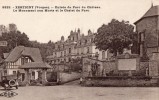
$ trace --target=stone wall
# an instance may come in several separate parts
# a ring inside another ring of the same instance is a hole
[[[95,63],[96,63],[100,66],[97,68],[98,76],[100,76],[102,75],[103,67],[103,62],[99,60],[87,58],[83,58],[83,77],[93,76],[90,74],[91,70],[91,65]]]
[[[117,73],[118,69],[116,65],[116,62],[114,61],[106,61],[108,62],[103,62],[103,71],[104,69],[106,74],[112,72],[110,71],[114,71],[114,73]]]
[[[48,71],[52,72],[56,72],[61,71],[61,72],[69,69],[69,67],[63,64],[53,64],[51,69],[48,69]]]
[[[84,83],[84,86],[114,86],[116,87],[121,86],[119,87],[123,86],[123,87],[127,86],[131,87],[142,86],[159,86],[158,81],[158,79],[157,78],[145,77],[132,78],[128,77],[95,77],[91,78],[93,77],[89,77],[85,79],[83,83]]]
[[[57,82],[57,72],[47,72],[46,74],[46,78],[48,82]]]
[[[146,68],[150,67],[149,66],[149,62],[140,62],[139,70],[137,71],[137,75],[141,76],[145,76],[146,74]]]
[[[159,70],[158,72],[159,67],[158,69],[158,65],[157,61],[153,61],[153,60],[149,62],[149,74],[148,72],[149,76],[158,77],[159,73],[158,74]]]
[[[59,76],[58,77],[60,81],[60,83],[64,83],[78,79],[81,77],[81,73],[77,73],[75,72],[67,73],[62,72],[58,73]]]
[[[156,60],[143,61],[140,59],[138,55],[134,55],[126,54],[125,55],[121,55],[119,56],[115,59],[111,61],[103,61],[91,58],[83,58],[83,77],[92,77],[97,76],[97,77],[114,76],[150,76],[148,75],[157,77],[159,73],[159,62],[157,58],[158,58],[158,54],[154,57],[152,58]],[[93,72],[94,65],[92,65],[96,63],[98,65],[95,70],[95,74],[92,74]]]

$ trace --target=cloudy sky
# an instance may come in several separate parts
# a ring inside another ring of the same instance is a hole
[[[6,26],[10,23],[15,23],[20,31],[26,33],[30,39],[31,40],[36,40],[40,42],[47,42],[51,40],[55,42],[61,39],[59,38],[63,35],[66,39],[70,33],[70,31],[79,28],[81,29],[82,33],[87,34],[88,29],[90,29],[95,32],[96,32],[99,27],[103,24],[107,24],[113,18],[120,20],[124,20],[128,21],[132,24],[136,21],[143,16],[143,15],[151,6],[151,2],[153,1],[153,5],[159,5],[159,0],[14,0],[0,0],[0,24],[6,25]],[[57,6],[97,6],[101,8],[99,9],[92,9],[88,12],[29,12],[25,13],[19,12],[12,12],[13,8],[9,10],[2,9],[2,6],[9,6],[13,7],[17,6],[52,6],[50,7]]]

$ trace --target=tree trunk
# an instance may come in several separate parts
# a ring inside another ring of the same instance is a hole
[[[117,55],[117,50],[115,50],[113,55],[116,57]]]

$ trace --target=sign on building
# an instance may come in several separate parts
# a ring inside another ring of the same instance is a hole
[[[137,64],[136,59],[118,59],[118,70],[136,70],[136,68]]]
[[[7,46],[7,41],[0,41],[0,46]]]

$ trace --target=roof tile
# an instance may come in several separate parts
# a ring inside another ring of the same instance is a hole
[[[28,56],[30,56],[34,61],[35,62],[42,62],[42,58],[40,52],[41,51],[37,48],[35,48],[20,46],[15,47],[11,52],[10,52],[8,56],[5,60],[7,62],[12,62],[16,61],[19,57],[23,55]]]

